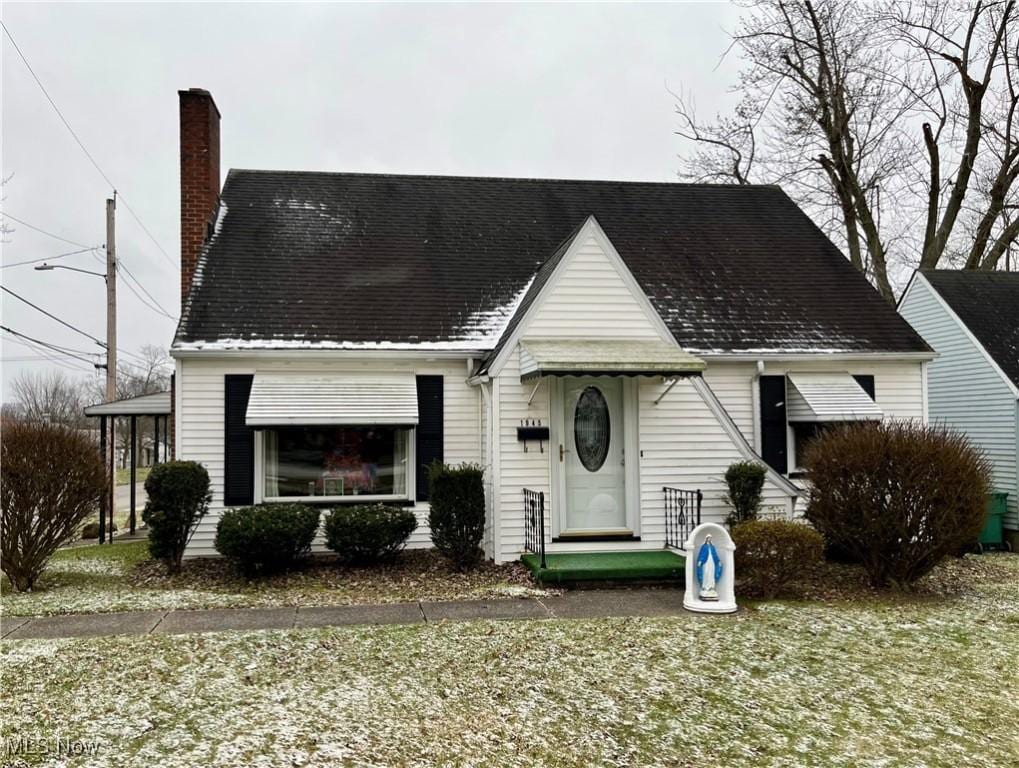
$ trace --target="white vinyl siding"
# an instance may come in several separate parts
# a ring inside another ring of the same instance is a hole
[[[413,375],[444,375],[444,457],[448,463],[481,462],[479,390],[466,384],[466,361],[451,361],[447,363],[416,363],[412,361],[374,362],[346,360],[303,360],[296,353],[293,359],[278,360],[232,359],[207,360],[190,358],[178,361],[178,379],[176,385],[180,401],[179,428],[177,436],[177,458],[201,462],[209,472],[213,495],[210,512],[199,526],[187,550],[187,556],[214,556],[215,531],[223,505],[224,455],[224,376],[228,374],[285,373],[302,376],[324,376],[348,374],[391,374],[401,372]],[[418,519],[418,526],[408,543],[410,547],[430,547],[427,519],[429,508],[427,503],[418,503],[414,509]],[[321,535],[315,542],[315,551],[325,551]]]
[[[593,236],[588,236],[548,290],[524,332],[524,338],[615,339],[658,339],[662,337],[641,301],[631,293],[626,281]]]
[[[984,353],[963,329],[958,319],[944,308],[926,281],[918,274],[900,307],[900,312],[940,356],[928,365],[929,416],[932,422],[943,422],[962,431],[987,455],[993,465],[993,487],[1008,494],[1008,514],[1005,521],[1008,528],[1019,529],[1019,482],[1016,477],[1019,446],[1017,406],[1016,396],[998,371],[991,364]]]
[[[642,520],[642,539],[663,546],[665,531],[663,486],[703,491],[702,522],[722,522],[732,510],[722,501],[726,490],[723,474],[732,463],[746,459],[688,379],[681,379],[663,396],[668,385],[658,379],[642,377],[639,381],[639,436]],[[763,512],[772,515],[788,515],[789,496],[768,480],[764,488]]]
[[[723,502],[725,470],[731,463],[745,459],[688,380],[680,380],[657,406],[653,403],[667,388],[661,377],[639,377],[637,405],[640,504],[639,517],[640,544],[552,545],[561,548],[662,548],[665,534],[663,485],[704,491],[703,520],[722,522],[730,510]],[[550,389],[555,379],[543,378],[528,406],[534,383],[519,381],[519,353],[514,349],[498,378],[500,410],[499,421],[500,483],[498,493],[499,523],[498,560],[516,560],[524,549],[524,512],[522,490],[526,488],[545,493],[547,541],[552,538],[554,509],[551,488],[552,464],[558,460],[558,443],[546,444],[543,453],[534,441],[525,448],[517,439],[516,429],[523,420],[540,419],[543,425],[550,424]],[[788,496],[769,481],[765,485],[765,508],[770,514],[789,514]]]
[[[550,483],[551,463],[558,448],[546,441],[543,452],[534,440],[525,447],[517,438],[517,428],[524,419],[540,420],[543,426],[550,426],[550,387],[553,381],[547,378],[534,382],[521,383],[519,376],[519,353],[514,350],[499,375],[498,386],[500,408],[497,417],[499,449],[499,482],[498,495],[499,523],[498,560],[513,560],[520,556],[524,542],[524,511],[522,490],[526,488],[545,494],[546,536],[550,538],[552,529],[552,497]],[[535,395],[527,404],[533,390]]]
[[[921,362],[877,362],[827,361],[820,355],[818,361],[766,362],[764,375],[785,375],[791,372],[845,372],[851,375],[872,375],[875,382],[875,401],[887,419],[924,421],[924,406],[923,367]],[[759,451],[760,445],[759,435],[755,434],[757,395],[754,388],[758,386],[757,369],[755,363],[709,360],[704,377],[730,416],[750,443]]]
[[[836,360],[825,360],[823,355],[819,355],[817,360],[768,361],[765,365],[764,375],[786,375],[792,372],[844,372],[853,375],[872,375],[875,383],[875,401],[887,419],[926,421],[923,364],[917,361],[887,362],[863,362]],[[756,411],[759,407],[757,368],[755,363],[743,362],[729,362],[709,359],[704,378],[747,440],[759,454],[761,446]],[[803,514],[806,492],[796,502],[797,514]],[[792,438],[790,434],[790,457],[793,450]]]

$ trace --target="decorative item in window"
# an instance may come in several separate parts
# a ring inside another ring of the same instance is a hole
[[[607,458],[611,435],[611,430],[608,403],[602,393],[596,386],[589,386],[583,390],[576,405],[574,417],[574,435],[577,454],[583,466],[590,472],[596,472],[601,468]]]
[[[323,477],[323,496],[339,496],[344,495],[344,478],[341,476],[328,476]]]
[[[264,445],[265,498],[269,500],[303,498],[333,498],[352,495],[375,497],[381,500],[389,498],[405,498],[407,494],[408,453],[412,430],[406,428],[382,426],[289,426],[265,430]]]

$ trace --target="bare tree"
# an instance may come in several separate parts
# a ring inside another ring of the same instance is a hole
[[[892,281],[896,268],[950,265],[993,270],[1019,234],[1019,218],[1016,214],[1019,143],[1016,126],[1019,49],[1015,0],[960,5],[946,0],[891,0],[871,5],[828,1],[750,0],[731,45],[747,61],[735,89],[741,100],[733,115],[700,122],[688,98],[677,98],[678,132],[690,150],[684,157],[680,175],[687,179],[779,183],[844,247],[854,265],[869,276],[887,299],[894,300]]]
[[[63,372],[54,370],[46,373],[21,372],[12,382],[13,401],[10,409],[18,416],[27,420],[59,424],[75,428],[85,428],[89,426],[83,410],[88,401],[88,385],[85,379],[74,379]]]

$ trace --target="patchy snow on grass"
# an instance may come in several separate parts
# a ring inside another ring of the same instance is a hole
[[[1012,766],[1019,763],[1018,701],[1019,557],[1010,558],[1007,584],[976,585],[966,599],[870,600],[854,605],[778,602],[757,605],[730,617],[482,622],[157,637],[3,642],[4,737],[99,739],[100,753],[87,759],[36,758],[41,765],[277,766],[281,765],[660,766]]]

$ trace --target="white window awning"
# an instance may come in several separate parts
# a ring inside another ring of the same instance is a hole
[[[356,374],[337,376],[268,375],[255,373],[246,412],[246,425],[254,427],[293,425],[380,425],[409,426],[418,424],[416,381],[414,374]]]
[[[700,374],[706,367],[706,362],[678,348],[675,344],[663,341],[571,340],[525,340],[520,342],[520,371],[522,380],[545,376],[584,375],[593,376],[678,376]]]
[[[791,373],[787,377],[790,385],[787,392],[787,417],[789,422],[825,422],[879,420],[884,416],[882,410],[854,378],[849,373]]]

